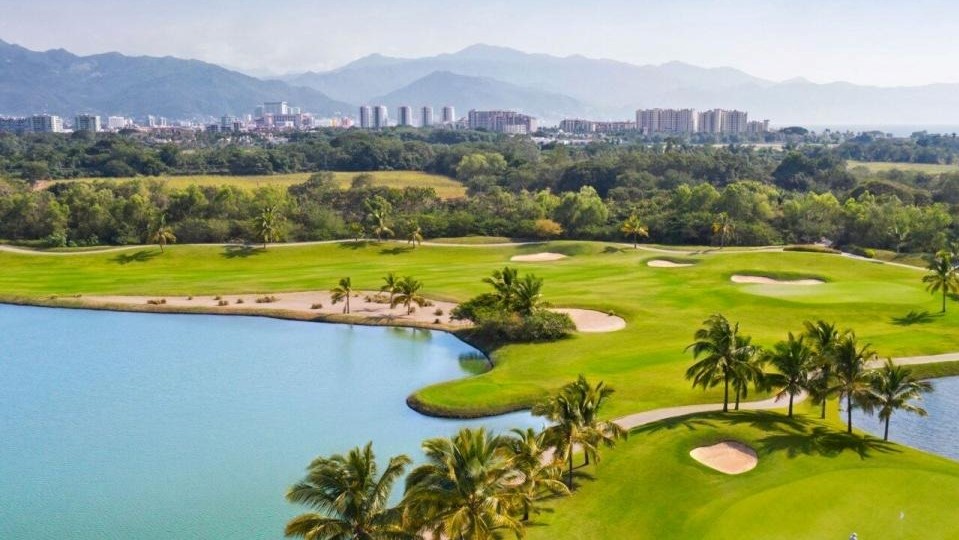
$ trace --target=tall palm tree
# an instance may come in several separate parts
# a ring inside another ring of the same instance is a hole
[[[161,215],[157,221],[152,227],[148,235],[148,241],[159,246],[162,254],[164,251],[164,246],[169,243],[175,243],[177,240],[172,228],[167,225],[165,219],[165,215]]]
[[[518,271],[514,268],[507,266],[501,270],[497,270],[489,277],[483,279],[484,282],[490,285],[494,288],[494,295],[499,303],[505,310],[512,311],[518,278]]]
[[[428,439],[423,444],[427,463],[414,469],[406,479],[406,492],[402,503],[407,523],[416,530],[442,537],[478,540],[500,538],[507,532],[522,537],[524,525],[514,516],[521,507],[512,484],[516,481],[514,465],[502,438],[491,435],[482,428],[475,430],[464,428],[452,437]]]
[[[518,478],[516,487],[520,495],[523,512],[523,522],[528,521],[530,512],[536,510],[534,503],[545,493],[556,495],[569,493],[569,489],[561,480],[561,468],[554,456],[550,460],[552,450],[549,445],[546,431],[537,431],[531,428],[525,430],[517,429],[511,430],[512,436],[505,440],[505,446],[509,453]]]
[[[391,303],[391,309],[401,304],[407,309],[407,315],[412,314],[414,303],[421,307],[428,303],[427,299],[420,293],[423,283],[408,276],[398,281],[396,293]]]
[[[698,360],[686,371],[686,378],[693,380],[693,387],[700,386],[705,389],[713,387],[720,383],[724,384],[723,411],[728,413],[729,393],[729,388],[733,373],[737,348],[742,345],[742,340],[737,340],[739,329],[738,323],[732,324],[722,314],[714,314],[704,321],[703,327],[697,330],[694,335],[695,341],[686,348],[687,352],[691,348],[694,358]]]
[[[345,277],[339,280],[338,285],[331,289],[331,301],[333,305],[345,300],[344,314],[350,314],[350,298],[353,294],[353,290],[350,277]]]
[[[564,390],[531,408],[533,415],[546,417],[552,424],[545,431],[548,444],[554,448],[554,454],[559,461],[566,462],[568,466],[567,486],[571,491],[573,487],[574,453],[578,449],[585,453],[595,454],[597,449],[594,443],[596,439],[584,422],[582,410],[576,396]]]
[[[720,248],[725,247],[729,237],[734,231],[735,227],[732,218],[725,212],[721,212],[716,217],[716,219],[712,225],[712,230],[713,234],[718,236],[720,240]]]
[[[389,302],[392,307],[394,296],[398,290],[398,286],[400,279],[394,272],[389,272],[384,278],[384,284],[380,287],[380,291],[389,294]]]
[[[402,512],[397,508],[391,508],[387,506],[392,486],[412,461],[405,455],[392,457],[383,473],[378,476],[378,468],[370,442],[363,448],[354,448],[346,456],[336,455],[326,458],[318,458],[310,464],[306,477],[288,490],[286,497],[289,502],[309,506],[314,511],[297,516],[288,522],[285,529],[285,536],[305,538],[309,540],[347,540],[389,540],[405,538],[413,539],[414,535],[404,532],[401,524]]]
[[[407,237],[408,244],[411,244],[414,248],[422,243],[424,239],[421,228],[416,221],[411,221],[409,225],[409,231]]]
[[[865,367],[867,362],[875,358],[875,353],[867,343],[860,346],[854,333],[848,331],[837,343],[835,350],[835,384],[830,392],[846,400],[847,426],[847,433],[852,433],[852,409],[855,404],[863,404],[865,399],[868,395],[870,384],[870,375]]]
[[[616,423],[599,419],[599,412],[602,407],[614,393],[614,389],[608,386],[602,381],[592,386],[582,374],[576,381],[566,386],[564,390],[574,397],[580,408],[580,417],[585,428],[588,436],[592,437],[593,446],[598,448],[599,444],[612,448],[618,440],[627,438],[627,432]],[[584,452],[585,464],[590,465],[590,452]],[[599,457],[597,452],[596,461]]]
[[[833,385],[833,377],[835,366],[835,348],[842,335],[835,324],[821,320],[814,322],[808,321],[804,323],[805,330],[804,334],[813,350],[813,371],[808,387],[814,403],[819,403],[821,407],[821,419],[826,419],[826,409]]]
[[[911,370],[894,364],[891,359],[887,359],[884,365],[873,372],[868,391],[867,407],[872,410],[878,409],[878,416],[884,423],[884,440],[888,442],[890,421],[892,415],[897,409],[923,416],[928,413],[921,407],[911,402],[915,400],[920,400],[923,393],[931,392],[933,388],[929,382],[916,380],[911,376]]]
[[[793,417],[794,397],[807,388],[810,375],[810,371],[814,364],[814,352],[804,341],[803,337],[795,337],[790,331],[787,340],[778,342],[764,357],[778,372],[766,374],[765,378],[766,382],[770,387],[780,389],[776,399],[789,395],[788,416]]]
[[[542,302],[542,296],[541,292],[543,280],[532,274],[526,274],[515,283],[512,309],[516,312],[525,315],[532,313]]]
[[[765,374],[763,370],[764,359],[760,347],[752,345],[750,336],[737,335],[735,338],[731,364],[730,383],[735,392],[735,401],[734,410],[739,410],[741,399],[748,397],[749,386],[753,385],[757,388],[763,388],[765,383]]]
[[[254,220],[254,226],[258,239],[262,241],[264,250],[268,244],[279,240],[279,226],[281,217],[276,206],[268,204]]]
[[[630,215],[628,219],[623,223],[620,230],[629,238],[633,240],[634,249],[638,247],[638,237],[647,238],[649,235],[647,227],[643,224],[635,213]]]
[[[373,230],[378,242],[382,241],[383,236],[390,237],[394,235],[393,230],[389,227],[388,220],[388,212],[384,209],[373,209],[369,215],[373,225]]]
[[[942,305],[941,312],[945,314],[947,295],[959,292],[959,271],[957,271],[955,264],[955,260],[952,253],[942,250],[936,254],[927,267],[928,272],[921,280],[928,285],[926,287],[930,293],[934,294],[941,291],[942,297]]]

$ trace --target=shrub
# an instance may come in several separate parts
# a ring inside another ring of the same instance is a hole
[[[838,254],[842,253],[839,250],[825,246],[813,244],[807,244],[803,245],[792,245],[784,247],[783,250],[789,252],[806,252],[815,253]]]
[[[313,303],[310,308],[310,309],[315,310],[324,308],[322,303]]]
[[[434,312],[433,314],[438,317],[444,315],[444,311],[440,308],[437,308]]]
[[[241,298],[237,298],[235,302],[237,304],[243,304],[244,302],[245,301]]]
[[[875,250],[871,248],[864,248],[854,245],[850,245],[845,249],[850,253],[859,256],[871,259],[875,258],[876,254]]]
[[[370,303],[385,304],[390,304],[390,299],[388,294],[378,293],[371,296],[367,296],[365,300]]]
[[[147,304],[152,305],[162,305],[166,304],[166,299],[149,299],[151,300],[147,300]]]
[[[473,321],[475,325],[473,331],[481,340],[501,343],[516,342],[514,343],[553,341],[567,337],[576,327],[568,315],[551,311],[547,309],[539,308],[525,316],[514,313],[504,313],[499,311],[481,310]]]
[[[193,296],[188,296],[187,299],[188,301],[192,301],[193,300]]]
[[[256,299],[256,303],[272,303],[278,301],[277,297],[273,296],[268,296],[259,297]]]
[[[219,300],[217,305],[221,307],[230,305],[228,304],[230,303],[226,300]]]
[[[221,296],[215,296],[214,299],[215,301],[219,301],[223,299],[222,298]]]

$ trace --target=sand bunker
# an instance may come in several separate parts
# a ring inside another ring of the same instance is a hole
[[[818,285],[825,283],[823,280],[815,279],[779,280],[762,276],[738,275],[734,275],[730,278],[732,282],[742,284],[765,284],[788,285],[799,285],[803,286]]]
[[[657,259],[648,261],[647,264],[649,267],[662,268],[676,268],[689,267],[694,265],[690,263],[677,263],[672,261]]]
[[[754,450],[744,444],[733,441],[726,441],[714,445],[696,448],[689,453],[692,458],[706,466],[727,474],[739,474],[749,471],[756,467],[758,459]]]
[[[583,332],[591,332],[595,333],[616,331],[625,328],[626,324],[624,319],[598,311],[581,309],[565,308],[557,308],[552,311],[559,313],[564,313],[570,316],[578,331]]]
[[[517,262],[541,262],[561,260],[568,257],[564,254],[548,252],[542,252],[540,253],[525,255],[517,255],[510,258],[510,261]]]

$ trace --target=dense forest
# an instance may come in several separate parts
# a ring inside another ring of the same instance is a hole
[[[140,133],[0,136],[0,190],[0,238],[7,241],[49,246],[148,243],[162,226],[180,242],[263,241],[262,214],[270,210],[272,238],[289,241],[382,236],[399,238],[485,235],[530,238],[624,239],[630,233],[660,243],[749,245],[830,241],[841,246],[928,253],[957,240],[956,212],[959,207],[959,175],[895,171],[877,174],[847,170],[845,159],[869,159],[886,140],[865,138],[836,146],[798,145],[783,149],[692,145],[677,141],[654,144],[537,145],[528,139],[480,132],[394,130],[383,133],[331,130],[296,134],[282,140],[248,137],[233,139],[203,135],[187,140],[154,141]],[[248,191],[233,186],[173,188],[151,177],[160,174],[262,174],[315,171],[307,182],[284,189],[271,186]],[[468,187],[465,198],[444,200],[428,187],[397,189],[373,185],[360,171],[419,170],[453,176]],[[342,190],[325,170],[358,171],[350,189]],[[956,141],[950,136],[932,146],[945,163]],[[137,178],[60,183],[55,180],[91,176]],[[917,147],[923,138],[904,140]]]

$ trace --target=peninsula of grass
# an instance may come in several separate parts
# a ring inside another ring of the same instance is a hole
[[[544,298],[556,307],[576,307],[614,313],[627,321],[626,329],[610,333],[580,334],[554,343],[510,345],[488,351],[496,367],[485,373],[420,389],[411,399],[433,415],[476,416],[526,408],[581,373],[605,381],[618,390],[605,412],[611,417],[655,408],[720,400],[719,391],[693,390],[683,376],[691,357],[684,352],[696,327],[709,315],[720,311],[736,322],[760,345],[769,345],[802,327],[804,320],[825,319],[853,329],[883,356],[899,357],[959,351],[959,306],[951,305],[946,315],[938,315],[938,298],[927,294],[920,280],[922,271],[817,253],[718,250],[688,258],[697,261],[691,268],[649,268],[644,262],[658,253],[599,242],[557,242],[519,246],[420,246],[415,249],[403,243],[347,243],[240,249],[219,246],[169,245],[164,253],[154,246],[65,256],[0,252],[0,298],[41,304],[52,296],[140,295],[152,298],[230,294],[264,295],[294,291],[329,290],[341,277],[350,276],[356,290],[377,290],[387,272],[413,276],[424,283],[423,293],[436,300],[463,301],[488,289],[482,278],[510,263],[545,279]],[[730,275],[750,272],[776,276],[818,276],[827,282],[814,287],[732,284]],[[509,263],[511,256],[537,252],[563,253],[567,258],[554,262]],[[929,312],[925,317],[909,316]]]
[[[61,182],[121,181],[139,180],[148,181],[152,180],[164,182],[172,188],[181,189],[194,185],[203,187],[229,185],[246,190],[252,190],[262,187],[276,187],[285,188],[306,182],[313,173],[305,173],[242,176],[226,175],[163,175],[154,177],[118,178],[84,178],[65,180],[55,180],[48,183]],[[362,174],[371,176],[373,185],[402,189],[406,187],[432,187],[440,198],[453,198],[465,196],[466,188],[462,183],[446,176],[417,171],[373,171],[371,172],[333,172],[334,178],[343,189],[350,188],[353,178]]]

